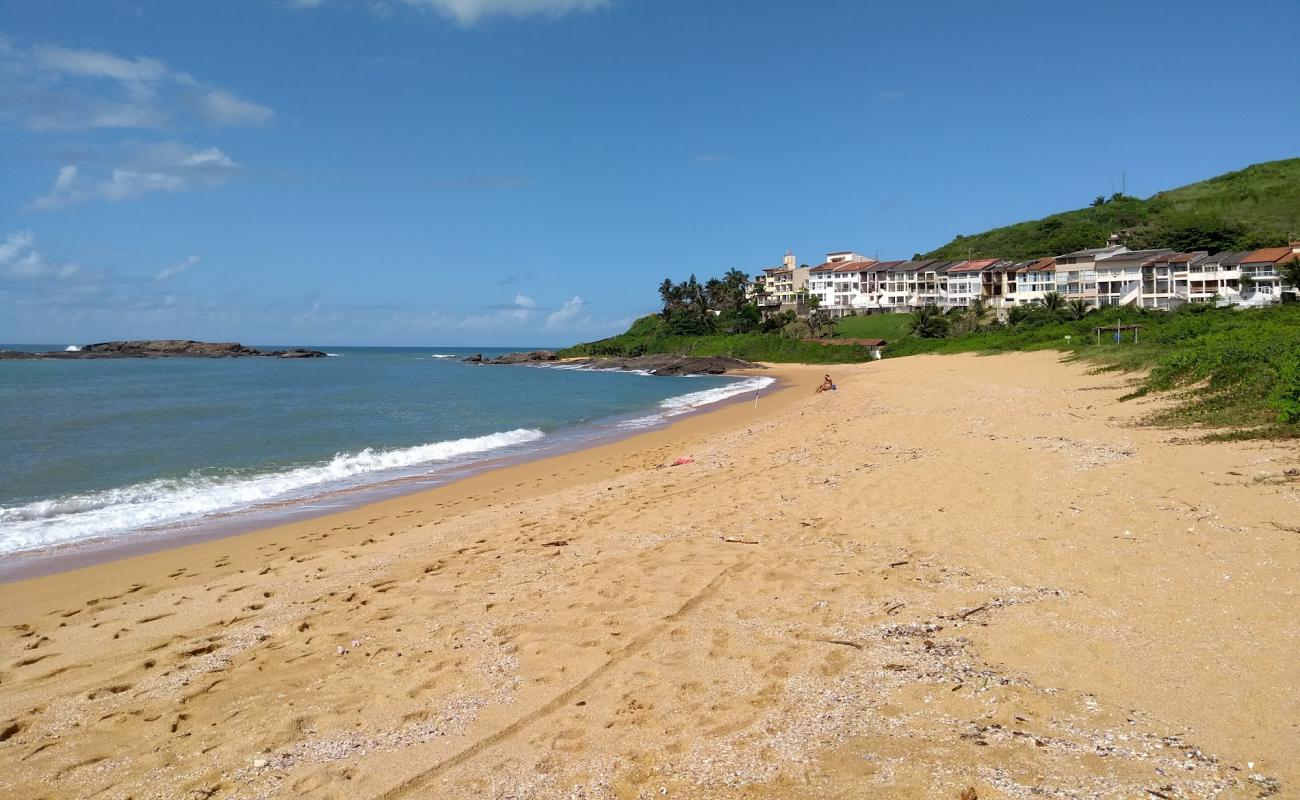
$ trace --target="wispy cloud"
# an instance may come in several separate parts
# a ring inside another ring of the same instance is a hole
[[[155,278],[156,281],[163,282],[187,271],[198,264],[201,259],[195,255],[191,255],[182,261],[167,267],[158,272]]]
[[[698,153],[693,156],[693,161],[700,163],[717,163],[731,160],[731,156],[717,153]]]
[[[93,175],[85,168],[76,164],[68,164],[60,168],[49,191],[28,204],[28,210],[51,210],[95,200],[117,202],[159,192],[171,193],[220,186],[240,171],[240,166],[221,150],[214,147],[196,149],[173,141],[133,147],[123,154],[124,161],[105,173],[96,170]]]
[[[23,48],[7,38],[0,43],[0,123],[38,130],[79,130],[99,128],[159,128],[172,123],[182,112],[217,126],[263,124],[274,116],[272,108],[240,97],[235,91],[201,80],[154,57],[124,56],[102,51],[69,48],[45,43]]]
[[[0,247],[0,276],[18,280],[30,280],[48,278],[63,280],[76,276],[82,269],[76,264],[54,264],[47,261],[40,251],[36,249],[36,238],[31,231],[19,231],[7,235]]]
[[[881,101],[886,102],[896,102],[905,98],[907,94],[904,90],[894,89],[888,89],[886,90],[881,90],[876,93],[876,98]]]
[[[579,324],[584,321],[584,313],[586,304],[582,297],[575,296],[568,300],[557,310],[548,315],[545,320],[545,326],[550,329],[563,329]]]
[[[460,25],[468,27],[489,16],[505,16],[516,17],[539,16],[559,17],[570,14],[592,11],[610,6],[610,0],[371,0],[367,3],[372,10],[382,14],[390,13],[393,5],[398,4],[418,9],[434,11],[456,21]],[[328,2],[341,2],[345,0],[291,0],[291,6],[302,9],[318,8]]]

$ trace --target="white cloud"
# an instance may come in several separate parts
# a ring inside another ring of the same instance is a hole
[[[26,208],[34,210],[50,210],[96,200],[115,202],[161,192],[171,193],[218,186],[224,183],[240,170],[240,166],[220,149],[213,147],[199,150],[173,141],[133,147],[124,156],[124,163],[113,168],[105,175],[91,177],[78,165],[64,165],[58,172],[49,191],[31,202]]]
[[[0,275],[10,278],[21,280],[48,278],[62,280],[70,278],[79,273],[81,268],[75,264],[52,264],[46,261],[42,254],[35,248],[36,242],[35,236],[29,231],[19,231],[8,235],[0,247]]]
[[[126,84],[145,88],[166,78],[170,72],[165,63],[157,59],[137,57],[133,59],[123,58],[102,52],[86,50],[75,50],[56,46],[42,45],[32,49],[32,56],[37,64],[53,71],[67,74],[111,79]]]
[[[464,26],[471,26],[484,17],[495,15],[521,17],[542,15],[554,17],[600,9],[608,6],[611,0],[391,0],[418,9],[428,9],[447,16]],[[298,8],[316,8],[324,4],[325,0],[292,0],[292,5]],[[378,13],[385,14],[391,9],[387,2],[370,2],[370,7]]]
[[[532,298],[522,294],[517,294],[514,301],[514,305],[522,308],[531,309],[536,308],[536,303]]]
[[[275,115],[271,108],[242,98],[233,91],[198,79],[154,57],[126,57],[106,52],[42,44],[23,48],[6,39],[0,47],[0,122],[16,124],[35,130],[71,130],[101,128],[158,128],[170,124],[177,113],[184,111],[214,125],[255,125],[267,122]]]
[[[199,263],[200,259],[197,255],[191,255],[182,261],[170,266],[164,268],[155,276],[155,280],[160,282],[166,281],[175,276],[187,271]]]
[[[563,304],[560,309],[553,312],[546,317],[545,326],[552,329],[567,327],[576,323],[580,322],[579,317],[585,309],[585,301],[579,296],[575,296]]]
[[[263,124],[270,120],[274,112],[268,107],[242,99],[230,91],[222,89],[213,89],[200,96],[197,105],[199,114],[208,121],[217,125]]]
[[[482,17],[492,15],[504,15],[520,17],[534,15],[560,16],[568,13],[589,11],[606,6],[606,0],[403,0],[411,5],[430,7],[453,18],[462,25],[472,25]]]

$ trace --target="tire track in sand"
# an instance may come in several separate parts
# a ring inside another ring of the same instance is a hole
[[[492,734],[476,741],[464,749],[375,796],[372,800],[396,800],[416,791],[429,788],[431,783],[441,775],[515,735],[535,722],[568,705],[571,700],[584,691],[606,673],[640,652],[666,628],[693,610],[712,595],[731,573],[745,569],[748,565],[745,560],[738,560],[723,568],[704,586],[690,597],[675,611],[664,617],[637,636],[631,642],[578,682],[546,703]]]

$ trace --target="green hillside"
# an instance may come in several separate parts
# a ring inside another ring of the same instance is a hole
[[[929,258],[955,259],[997,257],[1022,260],[1102,246],[1113,232],[1126,231],[1125,244],[1132,248],[1167,247],[1182,250],[1244,250],[1281,245],[1300,236],[1300,158],[1263,163],[1183,187],[1161,192],[1146,200],[1117,195],[1093,206],[967,236],[962,236],[925,255]]]

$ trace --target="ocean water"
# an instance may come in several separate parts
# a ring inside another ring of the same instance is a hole
[[[173,532],[240,515],[254,515],[399,480],[436,481],[489,459],[525,457],[557,446],[576,447],[628,431],[664,424],[669,418],[735,395],[755,393],[772,379],[724,377],[673,378],[549,367],[468,365],[459,360],[478,351],[490,356],[504,350],[452,348],[335,348],[326,360],[192,359],[0,362],[0,556]]]

